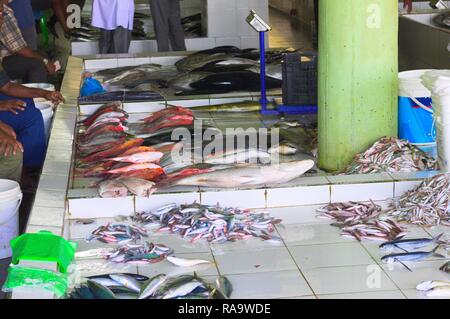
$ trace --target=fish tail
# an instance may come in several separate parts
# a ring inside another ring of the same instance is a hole
[[[433,238],[433,241],[439,244],[440,245],[448,243],[446,241],[442,241],[441,238],[443,237],[444,233],[442,233]]]
[[[437,251],[441,246],[442,245],[437,245],[432,251],[432,256],[440,258],[444,258],[446,257],[440,254],[436,253]]]

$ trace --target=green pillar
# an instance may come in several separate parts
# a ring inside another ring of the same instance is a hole
[[[365,150],[378,139],[384,136],[397,136],[398,57],[398,0],[319,0],[320,5],[319,12],[319,128],[319,167],[327,171],[335,171],[344,168],[353,158],[358,153]]]

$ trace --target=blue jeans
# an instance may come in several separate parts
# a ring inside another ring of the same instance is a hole
[[[0,121],[12,127],[16,133],[18,140],[23,144],[24,150],[23,163],[24,167],[33,168],[38,168],[42,166],[45,160],[47,143],[46,141],[44,124],[41,112],[36,108],[32,99],[20,99],[0,94],[0,101],[9,100],[22,100],[26,102],[27,106],[24,111],[19,111],[18,116],[10,112],[0,112]]]

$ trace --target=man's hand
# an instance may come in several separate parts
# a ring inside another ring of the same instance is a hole
[[[13,128],[6,124],[2,122],[0,122],[0,134],[2,133],[15,139],[17,138],[16,134]]]
[[[10,112],[16,115],[17,115],[19,111],[24,111],[26,106],[26,104],[24,101],[18,100],[10,100],[6,101],[0,101],[0,112]]]
[[[402,7],[407,8],[407,12],[410,13],[411,13],[412,9],[413,9],[413,5],[412,0],[404,0],[404,6]]]
[[[24,150],[22,144],[14,138],[0,132],[0,155],[6,156],[15,155],[19,152],[23,152]]]
[[[44,98],[50,101],[56,106],[65,101],[63,97],[60,92],[56,91],[45,91],[43,98]]]
[[[56,68],[54,64],[50,62],[47,64],[46,65],[47,71],[50,75],[54,75],[56,72]]]

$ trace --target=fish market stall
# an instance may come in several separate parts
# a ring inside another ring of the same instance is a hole
[[[251,8],[247,2],[235,0],[220,2],[213,0],[185,0],[180,2],[182,13],[182,22],[186,38],[186,45],[189,50],[200,50],[223,45],[232,45],[242,48],[258,48],[258,35],[246,24],[245,19],[251,9],[256,9],[263,17],[268,18],[269,14],[268,0],[260,0],[254,3]],[[157,52],[157,48],[150,8],[148,1],[136,1],[135,28],[129,53]],[[74,39],[72,43],[72,55],[77,56],[98,54],[97,32],[90,27],[91,1],[86,1],[82,12],[83,20],[82,27],[75,32]]]
[[[70,57],[62,88],[66,102],[57,109],[52,129],[46,161],[27,229],[29,233],[48,230],[78,244],[72,271],[78,284],[70,293],[71,298],[314,298],[427,298],[447,293],[449,257],[445,249],[449,239],[448,216],[440,209],[448,203],[448,196],[428,194],[422,180],[440,174],[436,162],[407,143],[388,139],[378,141],[364,153],[358,155],[343,174],[326,174],[315,167],[315,116],[262,116],[259,112],[259,93],[239,92],[181,96],[167,90],[160,91],[161,96],[151,101],[78,101],[84,73],[121,67],[157,64],[169,67],[184,58],[176,55],[165,57],[156,54],[149,57],[103,59]],[[256,148],[251,152],[214,153],[199,163],[183,162],[184,168],[166,159],[178,143],[167,141],[173,131],[170,122],[185,129],[188,137],[195,137],[189,127],[195,120],[214,131],[241,128],[265,129],[269,142],[272,128],[280,128],[280,139],[265,149]],[[368,269],[380,272],[380,286],[367,286]],[[255,160],[256,166],[227,166],[230,159]],[[439,175],[429,183],[443,190],[448,189],[448,180]],[[273,168],[262,163],[275,154],[279,155],[280,165]],[[414,249],[417,254],[408,254],[394,247]],[[431,208],[421,208],[425,200]]]

